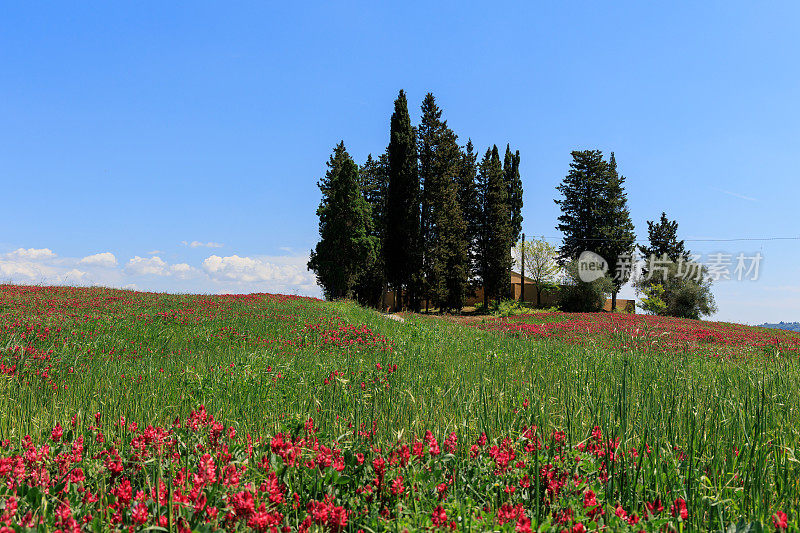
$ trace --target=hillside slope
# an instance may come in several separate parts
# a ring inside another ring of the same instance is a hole
[[[798,525],[794,509],[800,507],[800,464],[792,460],[800,442],[800,374],[792,334],[703,322],[691,327],[708,333],[690,338],[690,324],[606,315],[542,315],[461,324],[435,317],[406,315],[403,323],[354,304],[278,295],[173,295],[111,290],[3,285],[0,296],[0,440],[10,441],[0,452],[0,481],[20,498],[15,518],[0,510],[0,522],[19,523],[28,511],[43,514],[51,526],[72,520],[121,525],[217,529],[324,528],[331,531],[450,528],[506,530],[605,528],[655,531],[665,527],[719,530],[742,520],[771,526],[775,519]],[[85,493],[113,495],[114,500],[83,499]],[[166,513],[166,493],[177,507]],[[167,493],[154,490],[164,478]]]

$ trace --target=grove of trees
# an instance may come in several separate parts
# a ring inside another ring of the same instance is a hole
[[[319,209],[320,239],[308,264],[328,298],[354,298],[367,305],[378,306],[386,289],[394,290],[396,305],[419,311],[423,303],[443,311],[460,310],[469,294],[478,286],[484,287],[485,302],[508,296],[512,263],[511,250],[522,228],[522,182],[519,170],[520,154],[507,145],[503,160],[496,145],[488,148],[480,162],[470,139],[463,147],[458,144],[458,137],[448,125],[432,94],[428,93],[422,102],[420,124],[412,126],[405,92],[401,90],[395,102],[389,125],[389,145],[377,159],[370,155],[354,176],[352,160],[341,142],[334,150],[326,177],[318,183],[323,196]]]
[[[625,190],[625,177],[619,173],[614,152],[606,159],[600,150],[572,151],[569,171],[557,188],[561,196],[554,200],[561,210],[556,227],[564,236],[558,249],[543,238],[518,245],[522,229],[523,188],[520,173],[520,154],[507,145],[502,157],[496,144],[486,149],[481,158],[470,139],[462,147],[431,92],[422,101],[419,125],[413,126],[405,92],[399,91],[389,123],[389,141],[385,151],[375,158],[370,154],[360,167],[352,160],[342,141],[334,148],[325,177],[318,182],[323,197],[318,209],[320,241],[311,253],[308,268],[314,271],[327,299],[353,298],[366,305],[381,307],[388,289],[394,292],[394,306],[419,311],[423,306],[444,312],[461,310],[468,296],[482,286],[485,308],[492,301],[511,297],[511,268],[525,256],[525,268],[540,307],[542,290],[558,289],[561,309],[573,311],[598,311],[609,296],[614,310],[618,291],[633,276],[636,239]],[[677,236],[677,223],[662,214],[658,222],[648,221],[649,244],[637,246],[644,257],[657,256],[668,263],[660,265],[661,278],[651,276],[646,263],[643,276],[633,282],[643,299],[642,308],[651,313],[697,318],[716,311],[709,278],[700,266],[689,261],[689,253]],[[587,282],[579,276],[578,257],[587,250],[603,258],[609,268],[602,278]],[[697,276],[685,276],[687,267],[695,270]]]

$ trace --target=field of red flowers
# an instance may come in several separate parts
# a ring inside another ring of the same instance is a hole
[[[620,451],[618,441],[604,438],[598,427],[587,440],[569,450],[562,432],[541,438],[535,427],[525,428],[518,437],[490,444],[485,434],[465,446],[453,432],[438,439],[429,431],[421,438],[378,445],[366,439],[354,445],[341,446],[320,432],[311,418],[301,427],[266,438],[239,435],[234,427],[220,424],[202,407],[167,427],[140,427],[123,419],[106,423],[100,413],[85,420],[76,415],[66,428],[57,423],[46,442],[38,445],[26,436],[18,447],[4,441],[0,469],[3,499],[0,521],[8,527],[71,531],[127,528],[176,531],[235,530],[277,531],[413,529],[532,531],[532,524],[579,532],[602,527],[616,530],[630,526],[650,532],[681,525],[689,516],[684,498],[664,500],[656,493],[642,505],[607,501],[603,496],[614,475],[634,475],[652,453],[651,449]],[[778,512],[775,524],[787,520]]]
[[[633,314],[547,312],[494,319],[479,327],[535,338],[548,338],[581,345],[601,343],[614,348],[648,347],[668,351],[698,351],[715,355],[731,357],[746,354],[784,352],[800,353],[800,335],[795,332],[727,323]]]
[[[105,289],[0,285],[0,531],[406,531],[675,531],[698,530],[792,530],[798,527],[800,464],[795,458],[800,440],[799,374],[789,340],[747,339],[733,328],[717,342],[695,337],[699,324],[599,315],[542,315],[494,321],[479,329],[419,316],[399,323],[354,305],[281,295],[170,295]],[[685,346],[771,351],[771,358],[711,358]],[[681,342],[651,340],[680,335]],[[708,325],[717,334],[728,326]],[[493,335],[484,328],[513,333]]]

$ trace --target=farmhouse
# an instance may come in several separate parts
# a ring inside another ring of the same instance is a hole
[[[509,288],[509,294],[513,294],[514,300],[521,300],[523,292],[523,279],[519,272],[511,271],[511,284]],[[536,291],[533,280],[525,276],[524,281],[524,302],[532,304],[536,304]],[[543,290],[541,296],[541,303],[542,307],[554,307],[557,303],[557,291],[551,291]],[[479,303],[483,303],[484,292],[482,287],[478,287],[473,295],[468,295],[465,304],[466,307],[473,307]],[[635,301],[630,299],[621,299],[617,298],[617,308],[622,309],[629,313],[635,313]],[[394,308],[394,291],[389,290],[384,293],[383,298],[383,308],[389,307]],[[611,299],[607,299],[604,306],[604,311],[611,312]]]

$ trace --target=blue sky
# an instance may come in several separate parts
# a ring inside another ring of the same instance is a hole
[[[762,253],[760,279],[716,283],[718,319],[752,323],[800,319],[800,241],[699,242],[690,240],[797,236],[798,155],[800,151],[800,42],[795,36],[800,4],[736,2],[669,3],[585,2],[496,3],[264,3],[157,2],[4,6],[0,24],[0,233],[0,279],[28,283],[95,283],[167,291],[239,292],[268,291],[320,294],[304,265],[317,237],[318,180],[333,146],[342,138],[356,161],[385,149],[393,100],[401,87],[407,91],[414,119],[425,92],[432,91],[462,143],[470,137],[481,151],[493,143],[519,148],[525,193],[524,232],[557,239],[555,188],[568,169],[571,149],[613,150],[626,181],[632,215],[640,239],[646,238],[646,221],[665,211],[679,222],[681,235],[695,252]]]

